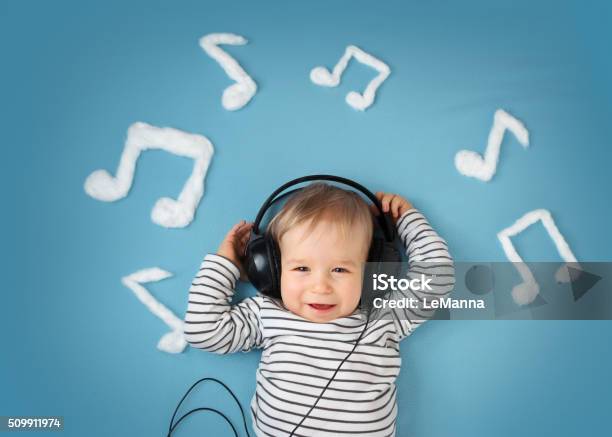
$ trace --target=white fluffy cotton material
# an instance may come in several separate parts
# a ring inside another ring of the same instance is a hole
[[[337,87],[340,83],[341,77],[346,68],[350,59],[354,57],[356,60],[377,70],[379,73],[374,79],[369,82],[363,94],[353,91],[349,92],[346,97],[346,102],[353,108],[361,111],[365,110],[373,104],[376,94],[377,89],[387,78],[391,71],[387,64],[376,58],[370,54],[353,45],[349,45],[331,73],[326,67],[320,66],[316,67],[311,71],[310,76],[311,81],[317,85],[329,87]]]
[[[540,220],[541,220],[547,232],[554,243],[557,250],[565,263],[556,273],[555,277],[558,282],[569,282],[575,278],[570,275],[567,266],[580,271],[581,267],[563,236],[558,229],[549,211],[544,209],[538,209],[529,212],[520,218],[512,225],[498,233],[498,238],[509,261],[513,262],[518,270],[523,282],[514,287],[512,291],[512,295],[515,302],[519,305],[526,305],[534,301],[539,292],[539,285],[536,281],[531,271],[520,256],[511,241],[511,237],[516,236],[530,226]]]
[[[124,197],[128,194],[133,181],[136,165],[141,152],[151,149],[161,149],[176,155],[190,158],[194,160],[194,164],[192,172],[179,195],[177,200],[166,197],[159,198],[151,213],[151,220],[158,225],[170,228],[180,228],[189,225],[194,217],[196,209],[204,192],[204,180],[214,152],[212,143],[204,136],[185,132],[169,127],[157,127],[141,122],[136,122],[129,127],[124,148],[115,177],[107,171],[102,169],[92,172],[85,181],[84,188],[87,194],[98,200],[109,202],[115,201]]]
[[[257,91],[257,86],[253,79],[248,75],[236,60],[218,46],[221,44],[234,45],[246,45],[248,41],[242,36],[230,33],[212,33],[202,37],[199,42],[203,50],[211,57],[218,62],[228,76],[236,82],[225,89],[222,96],[222,106],[227,110],[234,111],[242,108],[250,101]]]
[[[143,283],[156,282],[171,277],[171,273],[156,267],[140,270],[126,277],[122,278],[122,283],[127,287],[132,290],[137,297],[149,310],[163,321],[170,327],[171,331],[162,336],[157,345],[158,349],[164,352],[175,354],[180,353],[186,348],[187,343],[184,337],[184,323],[164,305],[152,296],[150,292],[142,285]]]
[[[501,145],[506,129],[513,133],[524,148],[529,147],[529,134],[523,123],[502,109],[499,109],[495,112],[493,125],[490,131],[486,148],[484,158],[479,154],[471,150],[460,150],[455,157],[455,166],[460,173],[466,176],[476,178],[486,182],[490,181],[496,171],[498,163]]]

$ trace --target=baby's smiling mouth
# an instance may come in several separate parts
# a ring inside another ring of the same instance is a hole
[[[307,305],[311,306],[310,307],[318,311],[327,311],[336,306],[334,305],[336,304],[324,304],[312,303]]]

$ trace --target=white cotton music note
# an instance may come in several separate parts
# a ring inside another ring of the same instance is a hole
[[[555,277],[558,282],[569,282],[575,280],[579,273],[570,273],[569,266],[573,272],[579,272],[582,270],[580,265],[563,236],[558,229],[549,211],[544,209],[538,209],[527,213],[516,221],[513,225],[499,232],[497,236],[509,261],[514,263],[523,281],[512,289],[512,296],[515,302],[520,305],[526,305],[534,301],[539,292],[539,285],[535,279],[529,267],[525,264],[512,243],[511,238],[517,235],[533,224],[540,220],[553,242],[560,256],[566,262],[556,272]]]
[[[243,45],[249,42],[242,36],[229,33],[212,33],[202,37],[199,42],[201,47],[207,54],[218,62],[228,76],[237,83],[227,87],[223,92],[222,99],[222,106],[227,110],[233,111],[242,108],[250,101],[257,91],[257,86],[253,79],[248,75],[236,60],[218,46],[222,44],[233,45]]]
[[[529,145],[529,134],[523,123],[502,109],[499,109],[495,112],[493,125],[490,131],[486,148],[484,158],[479,154],[471,150],[460,150],[455,156],[455,166],[460,173],[466,176],[476,178],[486,182],[492,178],[496,171],[498,163],[501,146],[505,132],[508,130],[514,134],[521,145],[526,149]]]
[[[348,93],[345,100],[349,105],[355,109],[363,111],[373,104],[377,90],[390,74],[390,69],[387,64],[376,58],[370,54],[353,45],[349,45],[331,73],[326,67],[320,66],[316,67],[311,71],[310,76],[311,81],[319,86],[335,87],[339,85],[343,73],[347,67],[350,60],[353,56],[358,61],[377,70],[379,73],[374,79],[369,82],[363,94],[353,91]]]
[[[109,202],[115,201],[126,196],[131,188],[134,176],[136,164],[142,152],[149,149],[161,149],[177,155],[187,157],[194,160],[193,170],[177,199],[162,197],[156,203],[151,213],[152,222],[165,227],[174,228],[186,227],[193,220],[197,206],[200,201],[204,191],[204,180],[214,152],[212,143],[203,135],[187,133],[170,127],[157,127],[140,122],[136,122],[129,127],[125,145],[115,177],[105,170],[101,169],[91,173],[85,181],[84,188],[87,194],[98,200]]]
[[[162,351],[173,354],[180,353],[186,348],[187,343],[184,337],[184,323],[164,305],[152,296],[151,293],[141,284],[155,282],[171,277],[171,273],[154,266],[153,268],[144,269],[122,278],[122,283],[128,288],[132,290],[140,301],[155,315],[167,324],[171,331],[163,335],[157,344],[157,348]]]

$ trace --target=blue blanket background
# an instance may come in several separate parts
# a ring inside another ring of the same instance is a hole
[[[168,330],[119,280],[141,268],[159,266],[175,276],[147,288],[182,318],[190,283],[205,252],[214,251],[228,228],[239,219],[252,220],[261,203],[275,187],[289,179],[314,172],[339,174],[359,181],[373,190],[399,192],[421,209],[445,239],[457,261],[505,261],[496,233],[533,208],[548,208],[580,261],[611,260],[610,147],[612,9],[603,2],[554,1],[374,2],[251,2],[240,0],[232,2],[183,1],[179,2],[8,2],[0,17],[3,154],[0,184],[5,205],[1,218],[3,279],[0,312],[0,415],[64,415],[66,436],[164,435],[174,407],[189,385],[202,376],[219,377],[231,385],[248,411],[259,353],[218,356],[191,349],[177,356],[156,351],[157,340]],[[402,345],[403,366],[399,382],[398,436],[602,435],[609,426],[612,323],[608,322],[493,321],[435,322],[428,322]],[[86,196],[82,182],[96,168],[116,169],[128,126],[136,120],[202,134],[214,142],[215,152],[195,221],[185,229],[163,229],[148,217],[157,197],[177,195],[191,170],[192,161],[159,151],[146,152],[140,159],[132,191],[126,199],[109,205]],[[453,166],[454,153],[463,147],[483,153],[496,108],[504,108],[527,124],[532,146],[525,151],[511,134],[504,139],[497,175],[487,184],[461,176]],[[363,114],[344,103],[346,92],[363,89],[376,72],[352,61],[339,88],[324,89],[309,82],[309,71],[317,65],[334,66],[348,43],[357,45],[388,63],[393,73],[379,90],[375,104]],[[231,83],[220,67],[199,48],[198,38],[210,32],[234,32],[250,39],[245,47],[225,47],[256,80],[260,89],[249,105],[239,112],[226,112],[219,103],[223,89]],[[540,223],[514,239],[520,253],[529,261],[560,259]],[[184,407],[218,406],[240,425],[238,410],[227,394],[212,386],[199,388]],[[218,417],[202,413],[183,424],[175,435],[231,436],[230,428]],[[242,286],[241,295],[253,293],[252,287]]]

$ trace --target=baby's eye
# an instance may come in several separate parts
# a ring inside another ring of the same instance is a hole
[[[350,272],[346,269],[342,267],[339,267],[335,268],[331,271],[338,273],[346,273]]]
[[[299,266],[295,268],[292,270],[302,272],[306,272],[308,271],[308,267],[304,266]]]

